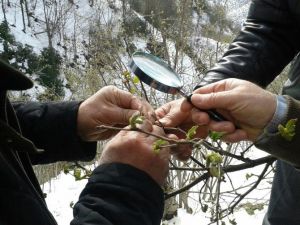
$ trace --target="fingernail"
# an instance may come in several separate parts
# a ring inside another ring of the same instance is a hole
[[[157,119],[156,115],[155,114],[155,113],[150,112],[149,111],[148,116],[151,121],[151,122],[155,122]]]
[[[159,124],[160,123],[165,126],[167,124],[167,120],[163,118],[159,120]]]

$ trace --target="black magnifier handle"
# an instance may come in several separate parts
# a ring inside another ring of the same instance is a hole
[[[201,108],[201,110],[206,112],[212,120],[217,121],[227,121],[227,119],[222,115],[215,110],[214,109],[206,110],[202,110]],[[187,95],[189,96],[185,95],[185,96],[188,102],[192,104],[193,105],[191,101],[191,98],[193,94]]]

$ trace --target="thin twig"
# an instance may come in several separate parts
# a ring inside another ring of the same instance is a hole
[[[261,165],[266,163],[271,164],[276,160],[274,157],[268,156],[255,160],[254,160],[250,163],[246,163],[224,167],[222,169],[225,173],[229,173],[246,169],[252,168],[256,166]],[[167,199],[183,192],[191,188],[199,183],[205,179],[206,179],[210,177],[210,174],[208,172],[203,174],[202,175],[189,184],[173,192],[166,194],[166,199]]]
[[[268,170],[269,167],[271,166],[272,162],[269,162],[265,165],[264,169],[253,186],[247,191],[244,194],[240,195],[239,194],[239,199],[228,209],[224,210],[223,209],[221,213],[222,215],[223,213],[222,217],[221,218],[217,218],[210,223],[208,224],[212,224],[218,221],[219,220],[224,218],[228,216],[228,215],[233,213],[235,207],[251,192],[256,188],[263,179],[265,175]],[[223,214],[226,211],[230,211],[229,212],[225,214]]]
[[[195,144],[190,141],[182,140],[172,139],[165,136],[158,135],[138,128],[124,128],[109,126],[105,125],[101,125],[96,127],[98,130],[107,129],[119,131],[134,131],[139,132],[155,137],[159,139],[165,140],[171,143],[182,144],[188,144],[190,145]]]

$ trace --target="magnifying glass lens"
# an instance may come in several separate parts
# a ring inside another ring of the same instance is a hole
[[[163,62],[156,60],[152,60],[155,58],[150,58],[142,55],[134,56],[134,60],[136,64],[142,71],[155,80],[163,84],[177,88],[181,88],[182,87],[182,83],[177,74],[166,65],[161,63]]]

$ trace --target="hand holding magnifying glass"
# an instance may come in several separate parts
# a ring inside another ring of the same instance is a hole
[[[161,91],[165,93],[174,94],[178,93],[187,99],[191,104],[191,98],[192,94],[188,95],[181,90],[183,86],[182,82],[178,74],[171,68],[161,59],[157,57],[147,53],[141,52],[135,52],[132,56],[129,66],[132,72],[143,82],[155,89]],[[207,112],[211,119],[218,121],[227,121],[222,115],[212,108],[211,110],[201,110]]]

